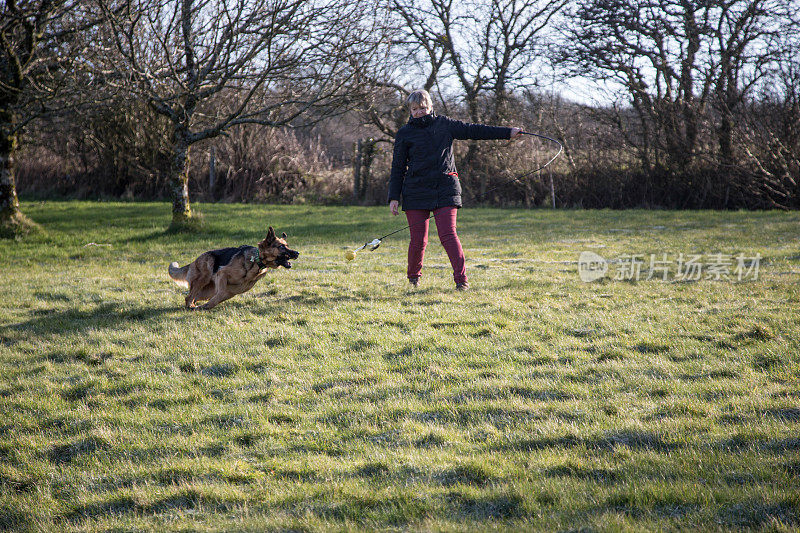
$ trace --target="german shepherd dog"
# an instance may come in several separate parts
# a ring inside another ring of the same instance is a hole
[[[258,243],[257,247],[249,246],[241,246],[237,248],[226,248],[205,252],[190,264],[180,268],[178,262],[172,262],[169,266],[169,275],[177,284],[189,288],[185,301],[186,308],[195,310],[197,301],[208,300],[201,308],[211,309],[220,303],[236,295],[250,290],[266,273],[268,268],[276,269],[280,266],[291,268],[291,260],[299,258],[299,253],[287,247],[286,239],[287,235],[283,233],[281,238],[276,237],[273,228],[269,226],[266,238]]]

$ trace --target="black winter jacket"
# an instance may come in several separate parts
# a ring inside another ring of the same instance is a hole
[[[461,188],[458,178],[453,155],[452,144],[454,139],[468,139],[481,140],[510,138],[511,128],[466,123],[432,113],[420,118],[413,118],[397,132],[395,140],[388,196],[389,201],[402,199],[402,210],[417,209],[434,209],[451,206],[462,207]]]

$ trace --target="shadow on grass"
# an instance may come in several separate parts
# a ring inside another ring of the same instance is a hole
[[[120,240],[119,243],[134,244],[173,240],[179,240],[198,254],[207,250],[193,250],[194,243],[205,242],[211,239],[219,242],[219,247],[236,246],[243,244],[254,244],[264,238],[268,225],[255,224],[247,229],[227,230],[206,222],[201,228],[182,230],[164,228]],[[370,240],[375,237],[365,233],[362,222],[356,221],[349,223],[334,223],[328,222],[297,224],[285,224],[278,222],[272,223],[277,233],[286,231],[290,243],[294,240],[299,240],[306,245],[346,243],[355,246],[359,245],[363,239]],[[397,228],[377,225],[373,231],[377,235]]]
[[[525,500],[521,495],[513,493],[492,493],[476,495],[453,491],[446,496],[446,500],[457,515],[476,520],[507,520],[524,517],[530,514],[525,506]]]
[[[26,531],[33,530],[32,528],[35,518],[34,516],[10,502],[2,502],[0,505],[0,531]]]
[[[75,521],[87,518],[93,519],[99,517],[114,516],[118,516],[137,511],[140,507],[132,497],[125,495],[116,495],[106,500],[79,505],[66,515],[67,519]]]
[[[135,513],[149,515],[167,514],[181,512],[192,511],[202,508],[211,512],[224,512],[236,506],[238,502],[221,499],[211,494],[205,494],[198,490],[190,488],[185,488],[148,504],[139,501],[128,495],[113,495],[107,499],[79,505],[65,514],[64,518],[73,522],[81,522],[88,519],[93,520],[110,515],[117,516]]]
[[[255,231],[246,233],[240,232],[227,232],[212,228],[198,228],[182,230],[166,228],[152,231],[147,233],[121,239],[116,242],[120,244],[142,244],[163,241],[174,241],[178,240],[185,245],[185,248],[194,251],[195,243],[206,242],[210,239],[213,240],[219,240],[221,246],[233,246],[233,244],[221,244],[224,242],[228,242],[232,243],[247,240],[249,242],[254,240],[260,240],[263,236],[256,238],[259,233]],[[197,256],[205,250],[197,249]]]
[[[795,501],[787,499],[779,502],[769,502],[754,500],[739,502],[722,508],[718,514],[718,522],[729,527],[742,528],[759,528],[769,524],[775,525],[780,524],[793,528],[800,524],[800,509]]]
[[[643,451],[669,452],[679,448],[678,444],[664,440],[661,435],[644,431],[632,430],[610,432],[598,437],[587,438],[570,435],[559,437],[544,437],[525,439],[503,444],[496,447],[501,451],[532,451],[553,448],[568,448],[585,447],[589,449],[604,449],[609,450],[620,447]]]
[[[208,237],[208,234],[202,234],[197,232],[191,233],[179,233],[174,231],[162,230],[157,230],[152,232],[121,239],[117,242],[121,244],[149,243],[156,241],[172,238],[176,235],[181,235],[182,239],[187,238],[193,241],[200,240],[201,237]]]
[[[203,310],[187,311],[176,299],[176,303],[166,305],[133,307],[128,304],[113,302],[99,304],[87,309],[70,308],[62,310],[48,309],[33,311],[34,316],[20,322],[0,325],[0,342],[10,346],[31,335],[44,336],[53,336],[79,333],[89,330],[112,329],[132,323],[144,322],[164,316],[169,316],[179,320],[197,313],[224,313],[225,309],[229,308],[259,312],[250,302],[242,301],[227,302],[213,310]],[[305,293],[297,295],[274,296],[269,293],[255,294],[255,296],[268,295],[271,305],[277,308],[289,302],[300,307],[316,307],[322,304],[339,303],[377,299],[365,294],[355,294],[317,295]],[[69,296],[55,293],[45,297],[51,301],[59,303],[69,300]],[[45,298],[44,294],[36,294],[40,298]]]
[[[48,454],[48,458],[51,463],[58,465],[68,464],[78,457],[85,455],[91,455],[96,451],[107,447],[107,444],[101,439],[93,437],[66,444],[54,445]]]
[[[138,322],[166,315],[185,315],[186,311],[181,307],[173,305],[158,307],[151,306],[134,308],[124,307],[117,303],[105,303],[86,310],[82,310],[73,308],[61,311],[38,312],[37,316],[25,321],[14,324],[0,326],[0,334],[11,332],[21,332],[26,334],[47,335],[73,334],[91,329],[113,328],[124,323]]]

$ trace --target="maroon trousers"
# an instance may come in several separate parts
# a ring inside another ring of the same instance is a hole
[[[456,232],[457,208],[452,206],[439,208],[433,211],[439,238],[448,255],[453,271],[453,275],[455,283],[463,283],[467,281],[465,266],[465,256],[459,239]],[[430,210],[405,210],[406,215],[410,228],[410,240],[408,252],[408,266],[407,275],[409,279],[418,278],[421,273],[425,249],[428,241],[428,235]]]

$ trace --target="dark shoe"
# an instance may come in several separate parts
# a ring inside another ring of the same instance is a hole
[[[418,277],[414,278],[409,278],[409,282],[412,287],[417,288],[419,285],[420,278]]]
[[[465,281],[466,282],[456,283],[456,289],[460,291],[464,291],[469,289],[469,283]]]

